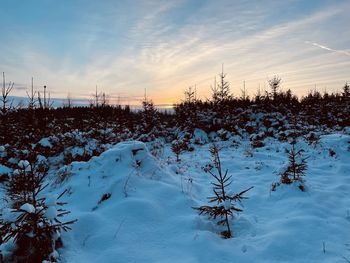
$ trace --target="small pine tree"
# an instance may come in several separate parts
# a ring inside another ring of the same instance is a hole
[[[180,154],[184,151],[186,151],[187,147],[187,146],[186,142],[178,140],[176,140],[172,142],[171,148],[174,153],[176,156],[176,162],[180,162],[181,161],[180,156]]]
[[[76,220],[63,222],[59,219],[70,212],[65,210],[61,207],[65,204],[59,201],[65,193],[65,191],[57,197],[47,199],[43,194],[43,190],[49,185],[43,183],[47,173],[47,168],[43,163],[37,164],[32,161],[21,161],[16,172],[11,175],[9,183],[6,188],[7,194],[10,200],[11,208],[1,214],[0,219],[0,244],[11,241],[15,243],[16,247],[12,255],[14,262],[41,262],[44,260],[57,261],[59,256],[56,250],[61,245],[60,232],[70,230],[69,225],[73,224]]]
[[[308,157],[303,157],[303,154],[304,150],[302,149],[297,150],[295,146],[297,141],[293,139],[290,144],[292,144],[291,145],[290,149],[286,149],[286,150],[288,157],[288,165],[284,171],[280,174],[280,182],[272,184],[272,188],[273,192],[279,184],[291,184],[295,182],[299,182],[299,186],[298,186],[301,191],[305,191],[304,181],[303,178],[307,169],[307,163],[306,161]]]
[[[12,107],[12,103],[10,103],[10,99],[8,97],[12,90],[13,90],[14,84],[13,82],[9,82],[7,86],[6,87],[5,74],[3,71],[3,82],[1,90],[1,95],[0,100],[1,104],[0,115],[6,115],[7,111]]]
[[[280,88],[281,82],[281,78],[277,76],[274,76],[273,78],[268,81],[269,85],[271,89],[271,91],[273,98],[274,102],[277,98],[278,92]]]
[[[144,133],[149,133],[154,129],[155,129],[159,128],[160,124],[159,118],[159,114],[152,101],[153,100],[148,100],[145,96],[145,98],[142,102],[142,107],[141,116],[143,124]]]
[[[173,151],[176,156],[176,162],[180,162],[180,155],[182,151],[182,148],[181,148],[179,143],[175,142],[173,142],[171,146],[172,151]]]
[[[33,188],[37,188],[43,181],[48,171],[48,167],[42,163],[36,163],[32,160],[33,161],[23,161],[23,160],[18,163],[18,169],[14,170],[14,171],[10,177],[7,186],[7,194],[11,201],[12,206],[17,209],[24,203],[30,202],[33,198],[32,192]]]
[[[219,82],[215,88],[211,90],[213,91],[212,97],[215,104],[219,104],[225,102],[225,101],[230,99],[231,97],[230,91],[230,87],[229,83],[225,79],[227,74],[223,72],[225,71],[222,68],[222,72],[219,75]]]
[[[184,102],[189,104],[197,102],[196,101],[196,90],[191,87],[189,87],[184,93],[185,97],[185,101]]]
[[[350,87],[348,83],[345,83],[344,88],[343,86],[343,91],[342,93],[344,98],[349,98],[350,96]]]
[[[212,156],[212,160],[213,164],[208,165],[204,167],[204,171],[210,174],[215,180],[215,182],[212,182],[213,188],[214,196],[208,198],[210,203],[216,203],[216,205],[207,205],[199,207],[194,207],[195,211],[196,209],[200,215],[205,214],[211,219],[215,220],[219,217],[218,225],[223,225],[227,229],[221,232],[222,237],[226,238],[230,238],[233,236],[229,221],[229,217],[233,217],[235,213],[244,211],[242,209],[236,206],[236,203],[246,199],[243,195],[248,191],[254,187],[251,187],[237,194],[229,194],[227,190],[228,186],[232,183],[232,176],[228,174],[228,169],[223,173],[220,160],[218,147],[214,143],[210,150]]]

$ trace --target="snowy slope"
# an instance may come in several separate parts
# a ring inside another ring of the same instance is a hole
[[[67,169],[70,174],[66,180],[53,188],[56,193],[68,187],[69,195],[65,198],[68,203],[67,209],[72,211],[70,217],[79,219],[71,232],[63,233],[64,248],[60,250],[63,262],[214,262],[346,262],[343,257],[350,259],[350,252],[346,244],[350,244],[350,154],[348,150],[348,143],[350,136],[337,134],[322,136],[320,144],[312,146],[299,142],[309,157],[308,162],[309,168],[306,174],[306,192],[302,192],[294,185],[281,186],[274,192],[270,192],[272,182],[278,181],[278,172],[287,160],[284,149],[287,145],[271,139],[265,141],[266,147],[251,150],[249,142],[243,140],[239,146],[233,146],[231,140],[218,143],[221,148],[220,154],[224,168],[228,169],[234,180],[230,188],[234,192],[238,192],[251,186],[255,187],[245,195],[250,198],[244,201],[243,213],[231,220],[234,238],[222,239],[217,233],[221,230],[204,216],[198,216],[192,207],[206,204],[207,197],[211,195],[211,177],[200,169],[210,161],[209,144],[195,147],[195,151],[182,154],[181,163],[177,164],[169,145],[164,150],[164,154],[160,160],[150,155],[145,144],[138,142],[121,142],[109,150],[87,162],[72,163]],[[330,157],[330,148],[336,153]]]

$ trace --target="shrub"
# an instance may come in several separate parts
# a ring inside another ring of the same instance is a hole
[[[253,148],[260,148],[265,146],[264,142],[263,141],[258,139],[255,139],[251,141],[251,144]]]
[[[328,150],[330,158],[331,157],[337,156],[336,155],[336,154],[335,150],[334,150],[330,148]]]
[[[319,143],[320,139],[320,137],[314,132],[310,132],[309,134],[305,136],[306,139],[309,145],[314,145]]]

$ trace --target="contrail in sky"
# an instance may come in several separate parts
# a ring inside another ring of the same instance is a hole
[[[339,50],[333,49],[328,47],[314,42],[306,41],[305,42],[305,43],[310,44],[312,45],[328,51],[344,54],[350,57],[350,52],[345,51],[343,50]]]

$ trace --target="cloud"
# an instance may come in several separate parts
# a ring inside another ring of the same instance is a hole
[[[337,4],[316,8],[309,12],[301,10],[292,14],[287,12],[296,1],[267,1],[260,5],[253,1],[223,1],[218,4],[214,1],[185,1],[138,1],[133,5],[122,5],[123,2],[107,1],[100,5],[91,5],[89,11],[82,7],[77,13],[79,23],[72,25],[69,32],[70,38],[64,33],[56,39],[47,39],[39,34],[19,34],[24,38],[13,36],[14,42],[6,45],[0,57],[0,66],[4,71],[9,72],[13,81],[21,83],[30,83],[30,78],[33,74],[36,88],[46,85],[55,95],[64,97],[69,91],[73,97],[89,97],[96,85],[114,99],[118,93],[137,103],[145,87],[155,103],[174,102],[180,99],[185,88],[196,84],[199,95],[204,98],[210,95],[210,87],[223,62],[234,93],[239,92],[244,79],[249,93],[253,93],[260,84],[262,87],[269,75],[279,74],[284,80],[284,88],[294,87],[300,94],[310,87],[302,87],[303,83],[320,83],[336,88],[350,73],[348,60],[349,52],[342,50],[336,50],[320,44],[326,39],[329,46],[342,46],[350,41],[350,34],[347,34],[349,5]],[[331,53],[315,54],[314,46],[332,52],[337,52],[346,56],[335,56]],[[49,48],[55,40],[63,46],[61,53]],[[313,39],[306,48],[304,39]]]
[[[305,41],[305,43],[310,44],[314,46],[318,47],[325,50],[338,53],[343,54],[350,57],[350,52],[349,52],[342,50],[338,50],[327,47],[327,46],[316,43],[315,42]]]

